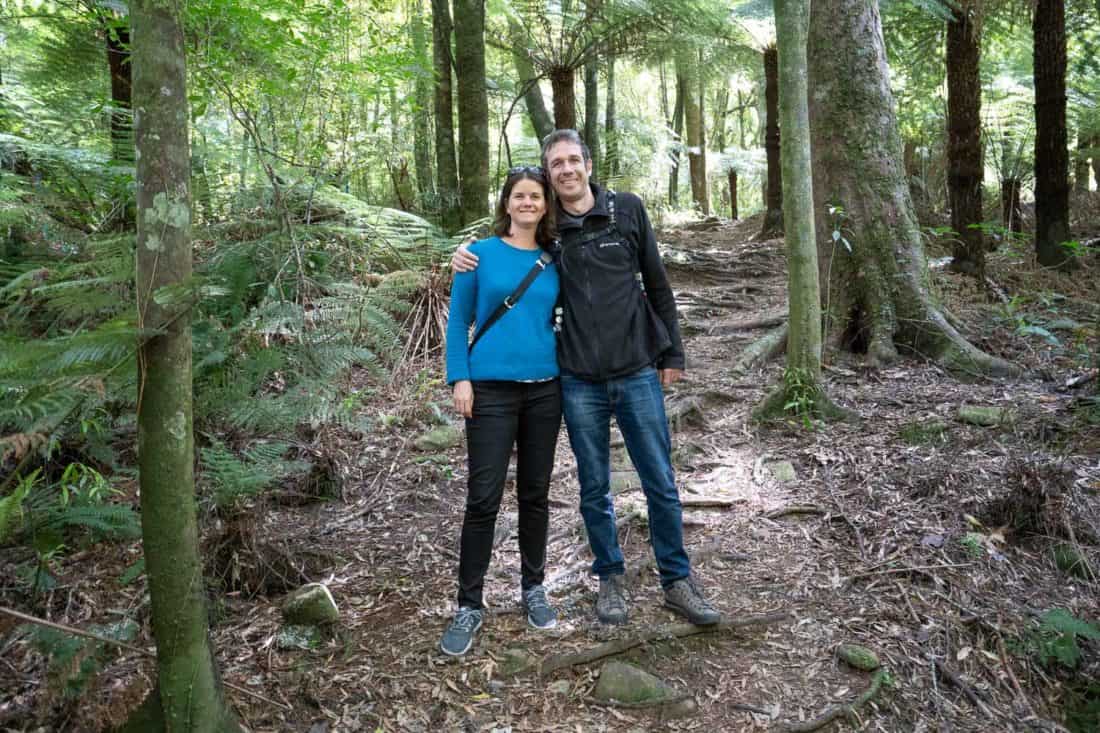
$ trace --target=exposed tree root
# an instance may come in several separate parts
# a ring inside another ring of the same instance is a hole
[[[827,421],[852,421],[858,419],[858,415],[837,405],[819,388],[811,395],[803,394],[798,396],[787,384],[782,384],[766,397],[752,412],[753,419],[757,421],[765,421],[783,416],[794,417],[806,416]],[[794,411],[787,408],[793,402],[798,403]]]
[[[874,675],[867,690],[851,703],[830,708],[817,717],[807,721],[796,723],[790,723],[776,729],[785,733],[809,733],[820,729],[843,717],[854,719],[856,715],[856,710],[877,696],[889,675],[888,671],[884,668],[880,668]]]
[[[758,367],[773,357],[778,355],[785,350],[788,333],[788,324],[783,324],[747,346],[733,367],[733,371],[740,375]]]
[[[575,666],[589,664],[608,657],[617,655],[651,642],[687,637],[703,634],[723,634],[734,633],[741,629],[773,624],[789,619],[791,614],[782,611],[757,616],[743,617],[733,620],[727,620],[711,626],[697,626],[689,623],[677,624],[654,628],[636,635],[604,643],[583,651],[552,655],[527,665],[516,671],[515,675],[537,674],[541,676],[545,676],[562,669]]]

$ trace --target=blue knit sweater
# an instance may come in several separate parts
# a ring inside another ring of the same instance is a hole
[[[482,337],[471,352],[468,346],[470,324],[483,323],[502,302],[512,293],[539,258],[541,250],[522,250],[507,244],[497,236],[474,243],[468,248],[480,259],[475,271],[455,274],[453,282],[447,331],[446,360],[447,380],[449,384],[462,380],[496,380],[515,381],[540,380],[558,376],[555,337],[552,328],[552,313],[559,293],[559,280],[556,265],[550,265],[536,278],[514,308],[505,313]]]

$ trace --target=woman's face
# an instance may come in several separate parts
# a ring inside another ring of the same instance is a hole
[[[543,192],[543,187],[539,182],[529,179],[523,179],[516,182],[511,191],[506,204],[506,211],[510,217],[513,225],[523,228],[535,228],[546,212],[546,202]]]

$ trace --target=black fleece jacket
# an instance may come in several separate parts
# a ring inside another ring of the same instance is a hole
[[[606,232],[610,221],[607,190],[591,183],[596,203],[584,217],[574,217],[559,210],[562,328],[558,343],[558,360],[563,372],[595,382],[625,376],[648,366],[683,369],[685,361],[674,296],[658,251],[655,236],[642,200],[632,193],[616,192],[614,196],[616,231]]]

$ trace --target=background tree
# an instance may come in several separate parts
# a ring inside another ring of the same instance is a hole
[[[783,206],[780,138],[779,108],[779,93],[778,54],[776,46],[771,43],[763,51],[765,114],[764,143],[767,159],[767,181],[765,191],[765,217],[760,235],[761,239],[772,238],[783,234]]]
[[[466,224],[489,215],[489,129],[485,58],[485,0],[454,0],[455,63],[458,97],[459,151],[459,176],[463,219]]]
[[[981,0],[965,0],[952,9],[952,18],[946,24],[948,198],[955,239],[951,268],[984,278],[985,246],[982,231],[979,227],[983,220],[982,191],[984,165],[981,133],[981,83],[980,66],[983,10]]]
[[[1036,220],[1035,245],[1038,262],[1045,266],[1069,269],[1074,263],[1064,245],[1070,238],[1069,225],[1069,165],[1066,108],[1066,67],[1065,0],[1038,0],[1034,11],[1033,28],[1036,138],[1035,143],[1035,214]]]
[[[682,95],[684,123],[693,203],[705,216],[710,214],[707,184],[706,155],[702,101],[702,75],[699,66],[699,52],[695,47],[686,46],[677,53],[676,66],[678,79],[682,79]]]
[[[444,229],[450,232],[456,231],[462,224],[463,214],[460,196],[453,121],[452,73],[453,63],[451,40],[452,26],[449,0],[432,0],[433,56],[435,75],[434,108],[437,187],[441,212],[441,222]]]
[[[184,40],[180,6],[174,2],[136,0],[132,3],[134,86],[137,162],[137,295],[138,325],[149,337],[141,344],[139,359],[138,447],[143,541],[152,607],[151,621],[157,648],[157,687],[139,715],[135,730],[233,731],[239,729],[225,703],[208,636],[203,567],[199,552],[193,469],[195,458],[192,424],[192,351],[190,303],[160,299],[165,289],[186,286],[192,275],[189,178],[188,103]]]

